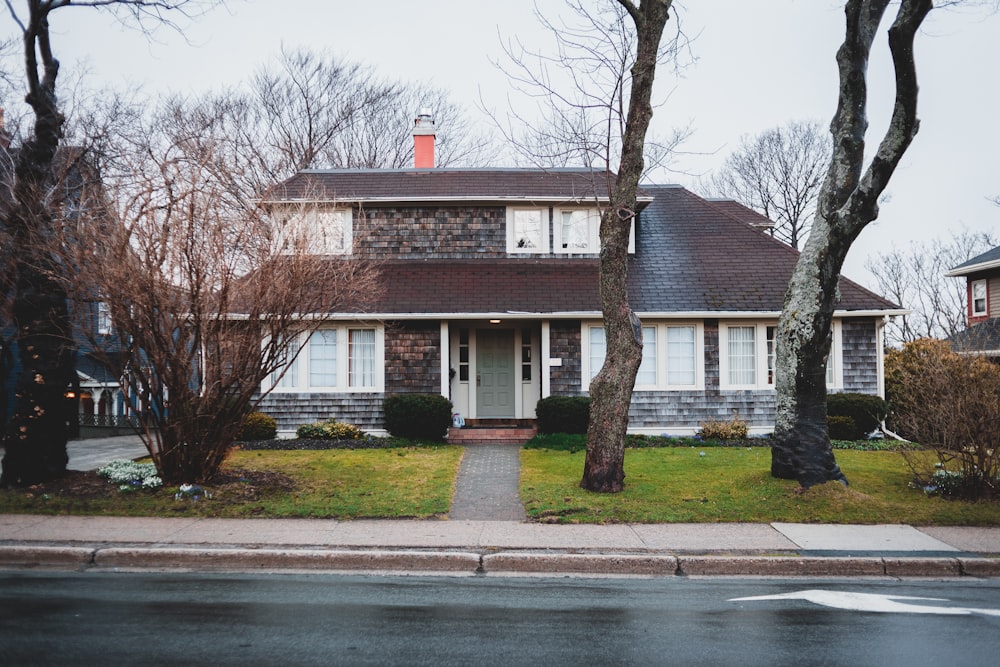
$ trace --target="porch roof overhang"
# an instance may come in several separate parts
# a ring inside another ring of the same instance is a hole
[[[511,320],[557,320],[602,319],[602,312],[597,310],[585,311],[554,311],[534,312],[512,311],[470,312],[377,312],[366,313],[344,312],[324,314],[323,319],[340,320],[367,320],[378,321],[401,320],[434,320],[477,321],[494,319]],[[778,319],[781,311],[686,311],[684,312],[636,312],[639,319],[674,320],[700,320],[709,319],[732,320],[738,319],[751,320]],[[912,311],[904,309],[892,310],[835,310],[834,318],[876,318],[910,315]]]

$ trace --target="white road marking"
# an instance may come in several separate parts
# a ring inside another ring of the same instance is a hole
[[[979,614],[993,616],[1000,616],[1000,609],[988,609],[938,606],[923,604],[913,604],[905,601],[918,601],[947,602],[948,599],[905,596],[819,590],[806,590],[782,594],[736,598],[729,600],[731,602],[746,601],[793,600],[806,600],[815,604],[838,609],[884,613],[907,613],[953,615],[962,615]]]

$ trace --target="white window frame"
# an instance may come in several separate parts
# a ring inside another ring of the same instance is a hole
[[[768,348],[767,327],[777,327],[777,320],[760,321],[746,320],[727,320],[719,322],[719,381],[721,390],[774,390],[773,378],[769,378],[769,359]],[[729,333],[730,327],[754,327],[754,359],[755,381],[749,384],[737,384],[730,382]],[[832,340],[830,353],[827,362],[827,389],[843,389],[843,372],[841,360],[843,355],[842,322],[837,318],[832,324]]]
[[[273,215],[277,229],[275,240],[280,254],[292,254],[303,252],[313,255],[338,256],[351,254],[353,241],[353,208],[335,208],[305,205],[303,208],[278,210]]]
[[[550,209],[546,207],[507,207],[506,222],[507,252],[514,254],[549,254]],[[534,247],[518,247],[515,221],[519,213],[530,213],[536,213],[541,217],[539,236]]]
[[[704,327],[702,322],[694,321],[659,321],[643,321],[644,339],[650,329],[654,332],[655,357],[651,357],[655,366],[655,384],[641,383],[638,375],[634,391],[681,391],[688,390],[699,391],[704,389]],[[669,384],[668,333],[669,328],[692,328],[694,332],[694,382],[690,384]],[[581,339],[581,377],[584,391],[588,390],[590,381],[600,368],[593,368],[590,351],[593,328],[603,328],[603,323],[600,319],[582,322]],[[644,352],[648,348],[644,344]]]
[[[384,326],[362,323],[345,323],[323,326],[319,330],[336,332],[336,385],[312,385],[310,352],[311,334],[299,333],[295,338],[295,344],[302,347],[288,372],[278,381],[276,372],[267,382],[271,386],[261,388],[275,393],[376,393],[385,391],[385,369]],[[354,386],[354,375],[351,371],[352,353],[350,342],[351,330],[363,330],[374,331],[374,362],[372,384],[363,386]]]
[[[97,303],[97,311],[96,315],[97,319],[97,335],[111,335],[113,327],[110,307],[107,302],[101,301]]]
[[[601,213],[597,208],[575,207],[556,207],[553,214],[553,233],[554,253],[559,254],[598,254],[600,246],[599,230],[601,219]],[[563,219],[565,214],[583,214],[582,224],[586,226],[584,232],[586,239],[586,246],[580,247],[564,247],[564,228]]]
[[[972,317],[987,317],[989,312],[988,291],[987,279],[971,280],[970,287],[970,311]],[[977,309],[976,304],[978,299],[982,299],[982,309]],[[977,297],[977,288],[981,288],[981,297]]]

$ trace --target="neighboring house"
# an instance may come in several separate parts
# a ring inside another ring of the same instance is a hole
[[[955,350],[963,353],[980,354],[1000,361],[1000,245],[952,269],[945,275],[953,277],[965,277],[967,285],[967,329],[949,337]]]
[[[119,426],[124,423],[127,406],[119,385],[119,372],[103,364],[101,359],[115,355],[120,345],[112,334],[108,309],[101,303],[71,304],[75,333],[74,344],[77,350],[77,386],[67,388],[67,398],[78,404],[79,424],[73,424],[72,435],[78,435],[77,426]],[[55,185],[62,190],[62,212],[68,221],[103,194],[95,191],[87,184],[97,182],[96,175],[80,149],[73,147],[59,148],[56,157],[57,180]],[[6,290],[0,297],[0,425],[4,425],[14,409],[14,389],[17,377],[21,370],[14,328],[10,319],[9,309],[14,287],[9,281],[0,281],[0,290]],[[0,107],[0,183],[6,184],[0,191],[0,232],[5,232],[4,208],[12,205],[8,187],[13,171],[16,149],[10,149],[10,137],[3,125],[4,112]],[[8,258],[0,256],[5,261],[0,263],[5,266]]]
[[[380,261],[383,291],[364,312],[332,313],[323,329],[296,344],[302,352],[259,407],[279,420],[279,430],[286,434],[302,424],[332,417],[377,432],[383,428],[381,404],[386,395],[411,392],[441,393],[469,423],[533,419],[538,399],[552,395],[583,395],[605,359],[605,341],[598,295],[599,206],[605,204],[615,176],[586,169],[421,169],[393,170],[305,170],[282,184],[272,202],[276,212],[314,203],[319,209],[307,218],[320,253]],[[644,349],[630,413],[630,432],[691,434],[707,419],[745,418],[755,433],[770,432],[775,418],[774,335],[786,288],[799,253],[767,234],[768,220],[739,204],[706,200],[679,186],[644,186],[634,220],[629,272],[631,306],[642,320]],[[883,394],[882,329],[887,316],[904,313],[897,306],[845,278],[834,322],[828,380],[829,390]]]

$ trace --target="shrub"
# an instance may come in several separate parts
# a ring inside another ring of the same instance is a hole
[[[539,433],[560,433],[575,434],[586,433],[588,425],[590,398],[583,396],[572,397],[562,396],[552,396],[539,400],[536,405],[536,416]]]
[[[891,386],[891,406],[894,425],[903,434],[936,453],[937,464],[931,469],[926,457],[903,452],[920,485],[936,489],[942,494],[972,499],[1000,497],[1000,367],[982,358],[957,354],[943,341],[924,339],[905,344],[903,349],[888,354],[886,360],[887,392]]]
[[[277,434],[277,421],[272,417],[260,412],[252,412],[245,417],[242,423],[240,431],[237,436],[237,440],[244,441],[271,440],[275,438]]]
[[[886,416],[887,408],[886,402],[881,397],[867,394],[853,393],[838,393],[827,396],[827,412],[830,417],[849,417],[854,421],[855,427],[853,434],[840,438],[836,438],[831,434],[830,438],[853,440],[864,439],[871,433],[879,428]]]
[[[300,426],[296,432],[297,437],[301,439],[326,440],[358,440],[364,438],[364,432],[356,426],[331,419],[329,420]]]
[[[829,437],[833,440],[853,441],[858,439],[857,434],[859,430],[853,417],[842,415],[832,415],[827,418]]]
[[[702,423],[702,427],[697,434],[702,438],[707,439],[732,440],[739,440],[746,439],[748,435],[748,424],[743,420],[739,419],[738,415],[734,414],[733,420],[723,421],[710,420]]]
[[[383,405],[386,428],[393,436],[424,440],[443,441],[452,422],[452,404],[446,397],[434,394],[398,394],[386,398]]]

